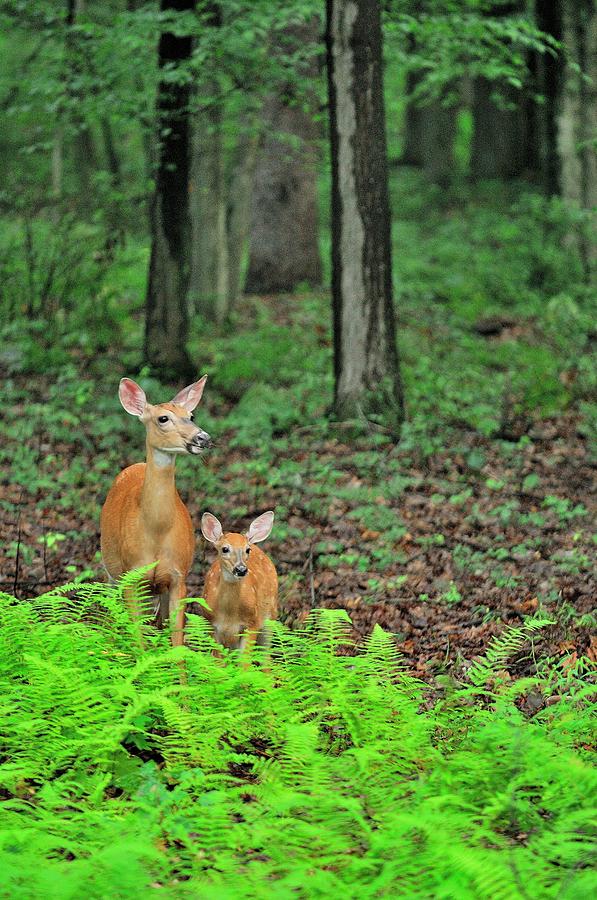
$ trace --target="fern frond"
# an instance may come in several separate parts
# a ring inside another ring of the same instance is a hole
[[[535,633],[552,624],[553,620],[546,618],[527,618],[522,626],[507,628],[501,635],[493,638],[484,657],[474,663],[468,671],[468,680],[476,687],[484,686],[495,674],[501,668],[533,637]]]

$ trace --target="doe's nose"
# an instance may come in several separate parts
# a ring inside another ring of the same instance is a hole
[[[212,442],[209,434],[201,430],[199,430],[194,436],[192,442],[196,445],[202,449],[206,449],[212,446]]]
[[[248,570],[248,568],[244,565],[238,565],[234,567],[233,572],[234,575],[239,577],[243,577],[247,574]]]

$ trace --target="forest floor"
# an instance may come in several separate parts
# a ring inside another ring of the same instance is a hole
[[[251,466],[247,448],[230,449],[234,432],[218,433],[216,447],[192,474],[196,492],[181,489],[195,524],[208,506],[200,500],[202,481],[211,476],[222,487],[208,501],[228,529],[244,526],[267,507],[283,512],[267,546],[281,575],[281,619],[290,625],[300,623],[314,607],[342,607],[349,612],[357,641],[376,624],[393,633],[412,673],[427,680],[445,672],[460,676],[469,661],[485,649],[491,636],[541,609],[558,622],[543,634],[541,656],[575,659],[582,654],[597,659],[597,641],[590,628],[596,596],[594,572],[596,485],[584,438],[579,434],[574,414],[538,421],[521,443],[500,442],[469,431],[459,436],[458,449],[446,448],[418,462],[398,444],[377,434],[356,436],[336,426],[322,436],[305,427],[288,440],[273,441],[267,467]],[[37,594],[68,581],[83,568],[83,577],[100,579],[98,513],[112,471],[87,487],[81,476],[69,490],[78,491],[79,501],[62,507],[51,500],[42,474],[36,484],[18,484],[10,476],[5,462],[0,477],[2,487],[0,589],[20,597]],[[79,431],[74,442],[39,429],[35,434],[38,473],[45,463],[61,471],[96,472],[101,449],[89,418],[87,435]],[[188,583],[190,596],[201,596],[203,575],[213,556],[199,535],[196,560]],[[136,447],[126,447],[127,464],[141,458],[142,435],[139,430]],[[14,461],[24,449],[9,441],[9,455]],[[181,460],[177,470],[188,475],[195,462]],[[36,385],[37,401],[48,402],[46,388]],[[23,379],[22,392],[31,391],[30,382]]]
[[[447,672],[460,677],[469,660],[485,650],[492,636],[538,611],[547,614],[556,624],[542,634],[540,656],[573,661],[583,654],[596,658],[595,573],[597,486],[590,439],[597,429],[595,295],[567,242],[571,226],[563,209],[520,185],[508,191],[463,186],[444,197],[411,172],[393,175],[394,274],[399,347],[408,415],[398,444],[379,422],[368,428],[335,424],[327,416],[333,392],[329,294],[296,292],[293,296],[245,297],[221,332],[193,317],[188,346],[199,375],[209,371],[208,386],[195,418],[215,439],[215,448],[199,460],[180,459],[176,483],[197,527],[204,510],[215,513],[228,531],[246,527],[258,513],[275,508],[276,522],[266,545],[281,577],[281,619],[295,626],[315,607],[343,607],[351,617],[357,641],[378,623],[393,634],[413,673],[428,680]],[[4,377],[0,454],[0,589],[24,598],[72,580],[103,579],[99,550],[99,511],[116,472],[143,458],[143,429],[118,405],[117,384],[123,374],[141,380],[151,402],[165,399],[181,386],[163,386],[146,370],[140,370],[147,246],[131,242],[107,270],[100,299],[84,290],[67,319],[44,323],[22,319],[10,326],[0,353],[0,375]],[[212,555],[200,536],[188,591],[198,597]],[[521,672],[535,663],[520,659]]]

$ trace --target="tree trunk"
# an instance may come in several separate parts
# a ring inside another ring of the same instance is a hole
[[[392,291],[390,221],[387,174],[387,156],[383,99],[380,6],[376,0],[327,0],[327,58],[332,168],[332,285],[335,363],[335,413],[340,418],[381,418],[397,430],[403,418],[403,403],[396,344]]]
[[[192,37],[165,31],[160,36],[158,53],[160,70],[168,69],[169,77],[160,81],[157,99],[157,118],[160,139],[155,191],[151,214],[152,243],[146,304],[144,359],[163,380],[183,379],[196,374],[185,348],[188,327],[187,298],[189,260],[188,236],[189,230],[188,200],[190,155],[189,140],[189,84],[182,79],[172,80],[171,68],[189,59],[192,51]],[[193,11],[195,5],[194,0],[161,0],[161,12]]]
[[[454,143],[456,132],[457,109],[453,107],[443,107],[440,101],[435,101],[420,109],[420,129],[422,162],[425,172],[432,181],[441,185],[447,185],[452,179],[454,172]]]
[[[406,77],[406,88],[407,102],[405,112],[403,146],[400,162],[404,165],[419,167],[423,167],[422,136],[422,125],[423,109],[412,99],[412,95],[420,80],[420,76],[417,72],[409,71]]]
[[[222,324],[228,311],[228,248],[226,230],[227,193],[223,131],[223,113],[222,100],[216,81],[208,81],[202,86],[199,110],[193,115],[190,206],[192,242],[189,298],[193,308],[207,320]],[[205,28],[220,28],[223,22],[223,12],[219,2],[207,2],[202,8]]]
[[[265,139],[258,156],[254,179],[252,199],[249,261],[245,290],[249,293],[272,293],[292,290],[303,281],[315,286],[321,283],[321,263],[318,244],[317,163],[316,141],[318,134],[313,117],[296,102],[292,86],[287,84],[282,91],[266,100],[263,110]],[[316,41],[317,23],[286,30],[288,40],[298,45]],[[315,63],[311,62],[305,77],[316,77]],[[290,135],[291,141],[285,140],[277,135]]]
[[[525,170],[529,159],[527,125],[528,120],[521,92],[507,87],[498,88],[505,103],[502,107],[491,98],[496,89],[492,82],[484,78],[476,78],[473,84],[473,120],[474,126],[471,153],[471,174],[474,179],[507,179],[521,175]]]
[[[52,199],[59,203],[62,198],[63,184],[63,156],[64,130],[62,125],[58,124],[54,131],[52,146],[51,166]]]
[[[595,140],[597,136],[597,3],[593,0],[566,0],[563,4],[563,39],[572,65],[566,65],[558,125],[558,145],[561,162],[562,192],[565,197],[576,202],[586,210],[597,206],[597,157],[595,149]],[[575,63],[580,69],[580,73],[572,68]]]
[[[123,222],[123,211],[120,197],[122,193],[123,186],[120,162],[114,141],[110,119],[104,115],[100,121],[103,139],[105,155],[108,171],[110,175],[110,185],[112,194],[108,200],[106,249],[110,254],[115,246],[124,246],[126,234]]]
[[[550,53],[538,54],[536,69],[537,89],[544,99],[544,103],[536,108],[536,118],[537,128],[536,139],[542,183],[545,191],[548,195],[559,194],[561,186],[560,162],[557,145],[557,117],[563,81],[563,67],[561,57]],[[551,35],[558,41],[562,41],[562,7],[561,0],[536,0],[535,13],[537,26],[546,33]]]
[[[93,178],[97,168],[97,156],[93,133],[79,107],[83,98],[81,88],[76,84],[83,70],[83,52],[78,34],[74,31],[74,27],[85,12],[85,0],[67,0],[66,33],[66,47],[68,60],[67,87],[70,104],[69,116],[73,132],[73,154],[79,188],[77,196],[77,205],[81,212],[88,216],[92,214],[94,193],[93,188]]]
[[[232,308],[242,291],[242,262],[250,230],[251,201],[258,146],[258,134],[255,127],[251,132],[245,131],[239,137],[231,173],[227,218],[228,262],[228,292],[229,308]]]
[[[189,297],[194,309],[207,320],[222,324],[228,312],[228,247],[226,227],[227,197],[222,127],[222,108],[217,98],[205,109],[193,116],[193,126],[190,208],[192,228],[192,246]],[[212,97],[216,87],[212,85],[206,89]]]
[[[473,122],[473,134],[471,150],[471,174],[474,179],[507,179],[519,176],[528,171],[536,169],[537,159],[536,139],[533,130],[536,124],[535,107],[523,91],[506,84],[497,84],[480,76],[473,81],[473,100],[472,104]],[[514,0],[489,7],[486,13],[495,19],[524,13],[528,0]],[[527,59],[529,67],[533,68],[533,57],[529,52]],[[500,94],[500,101],[492,99],[493,92]]]
[[[402,164],[423,168],[430,179],[438,184],[448,184],[454,173],[454,143],[456,132],[457,111],[454,106],[444,107],[439,99],[419,105],[420,98],[414,99],[413,95],[422,80],[422,74],[417,71],[408,71],[406,82],[407,101],[404,125],[404,145],[401,160]],[[425,11],[425,4],[417,3],[414,8],[415,15],[422,15]],[[415,38],[411,35],[408,40],[409,52],[414,53],[416,49]]]
[[[591,234],[597,230],[597,222],[594,211],[597,206],[597,157],[595,141],[597,134],[597,3],[593,0],[536,0],[536,16],[539,27],[564,43],[564,51],[556,58],[545,55],[539,70],[541,91],[546,99],[540,117],[542,138],[545,149],[542,157],[544,183],[548,193],[560,193],[565,199],[587,211],[589,221],[585,230],[580,229],[570,235],[570,241],[581,255],[587,276],[591,275],[597,256],[597,244]]]

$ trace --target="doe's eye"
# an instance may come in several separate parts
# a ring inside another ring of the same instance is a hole
[[[164,424],[168,422],[169,421],[169,417],[165,415],[158,417],[158,421],[160,424]]]
[[[230,549],[228,546],[224,546],[223,548],[222,546],[222,553],[226,554],[228,553]]]

